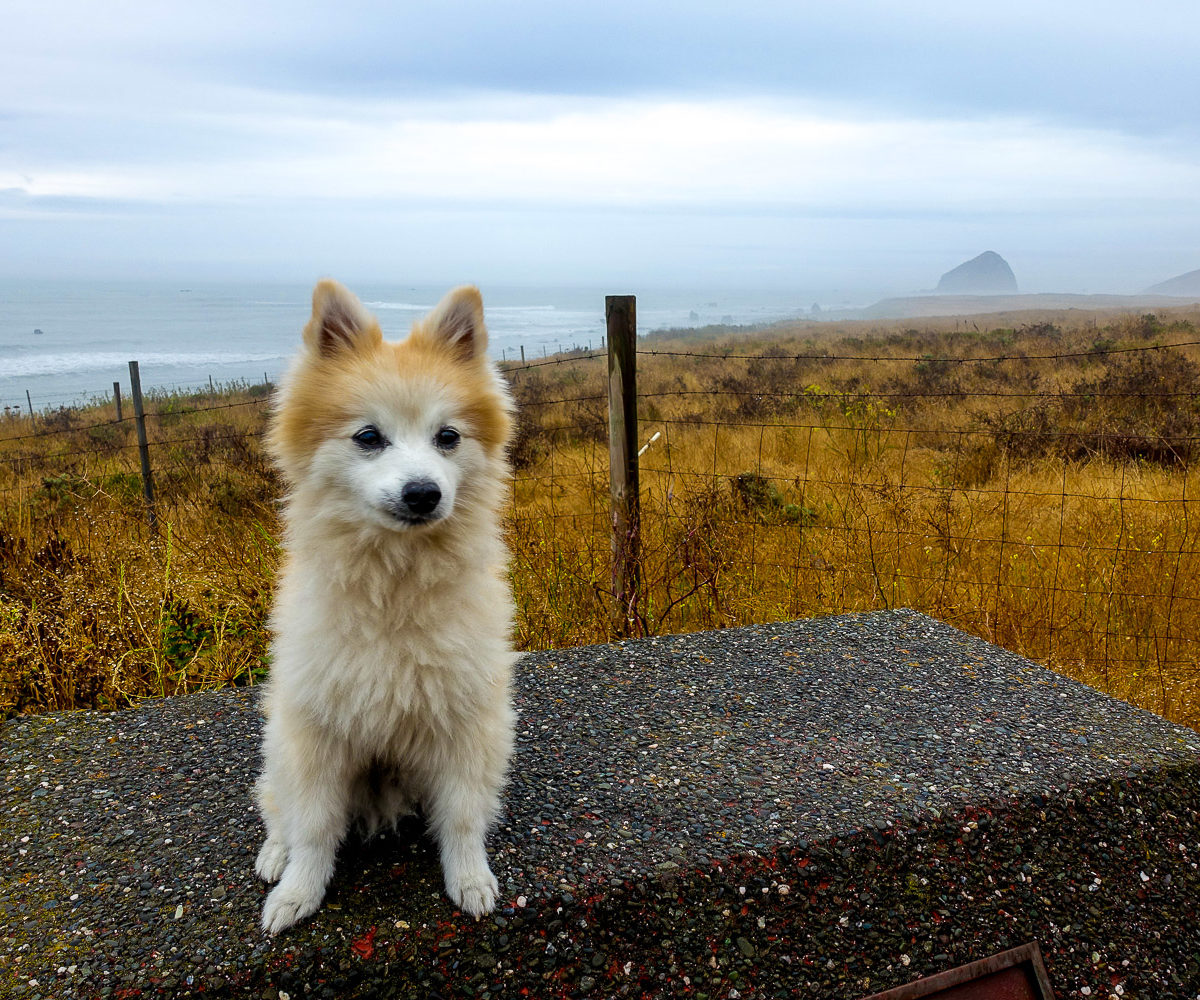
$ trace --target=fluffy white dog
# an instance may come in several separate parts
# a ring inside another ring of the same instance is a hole
[[[385,343],[378,324],[347,289],[330,280],[317,284],[302,351],[283,380],[269,435],[269,448],[289,487],[284,516],[286,553],[273,611],[273,658],[267,695],[263,770],[255,789],[267,833],[255,867],[261,879],[277,883],[266,898],[261,925],[275,934],[318,910],[334,868],[336,850],[355,819],[371,833],[420,805],[438,845],[447,894],[457,907],[476,917],[494,908],[498,887],[485,851],[485,836],[497,813],[513,741],[511,603],[498,516],[509,478],[505,450],[511,431],[512,398],[487,357],[481,296],[472,286],[455,289],[401,343]]]

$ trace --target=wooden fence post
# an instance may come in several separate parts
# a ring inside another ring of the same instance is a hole
[[[632,635],[640,618],[640,513],[637,444],[636,331],[636,298],[631,295],[609,295],[605,300],[608,352],[609,446],[612,535],[612,590],[615,600],[615,624],[619,635]]]
[[[26,391],[28,408],[31,421],[34,419],[34,413],[31,400],[31,396],[28,388]]]
[[[117,422],[121,422],[123,418],[122,413],[122,405],[121,390],[119,381],[114,381],[113,386],[113,392],[116,410],[116,418]]]
[[[149,460],[149,449],[145,423],[145,416],[140,381],[138,361],[129,361],[129,367],[131,382],[131,394],[133,402],[138,438],[144,493],[147,509],[148,522],[152,532],[156,531],[157,526],[152,473]]]

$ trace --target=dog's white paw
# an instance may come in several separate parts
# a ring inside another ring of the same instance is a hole
[[[322,901],[323,893],[309,891],[285,885],[279,885],[270,892],[264,905],[261,924],[264,930],[271,935],[275,935],[316,912]]]
[[[286,845],[283,841],[273,838],[268,838],[261,847],[256,860],[255,870],[258,877],[269,883],[274,883],[280,878],[287,864],[289,853]]]
[[[459,909],[477,919],[494,909],[498,893],[498,883],[491,871],[486,868],[479,872],[466,873],[456,878],[447,880],[446,889],[449,897]]]

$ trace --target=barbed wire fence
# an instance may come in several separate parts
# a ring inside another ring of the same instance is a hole
[[[1171,717],[1192,719],[1200,650],[1200,510],[1189,470],[1200,446],[1200,390],[1196,378],[1199,341],[1185,336],[1134,346],[1100,344],[1084,351],[978,352],[976,356],[894,352],[759,352],[660,349],[640,339],[632,356],[646,377],[631,399],[637,490],[629,495],[610,474],[611,329],[604,349],[502,366],[520,405],[509,528],[523,643],[542,646],[886,608],[915,608]],[[10,506],[69,495],[81,518],[91,497],[121,493],[128,531],[154,537],[139,507],[139,449],[129,412],[119,419],[63,408],[36,418],[8,416],[0,424],[0,503]],[[266,504],[279,490],[261,450],[270,387],[249,398],[160,396],[147,403],[148,446],[155,474],[166,481],[159,504],[186,504],[213,470],[254,476],[256,501]],[[614,498],[638,502],[614,527]],[[231,488],[226,511],[234,516],[244,494]],[[1066,371],[1071,377],[1046,385],[1045,370]],[[844,373],[875,369],[879,377],[857,381]],[[199,543],[177,534],[177,546]]]

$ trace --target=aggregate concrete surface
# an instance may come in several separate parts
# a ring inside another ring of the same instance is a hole
[[[488,841],[503,897],[495,913],[477,922],[458,914],[443,894],[435,853],[418,819],[368,843],[348,840],[321,911],[273,940],[258,929],[265,888],[252,873],[262,829],[249,794],[258,765],[257,691],[240,689],[146,702],[131,711],[20,717],[0,726],[4,777],[0,832],[6,854],[0,885],[0,997],[451,997],[860,997],[1036,939],[1059,997],[1200,997],[1200,736],[913,612],[890,611],[529,654],[517,669],[518,742],[502,821]]]

